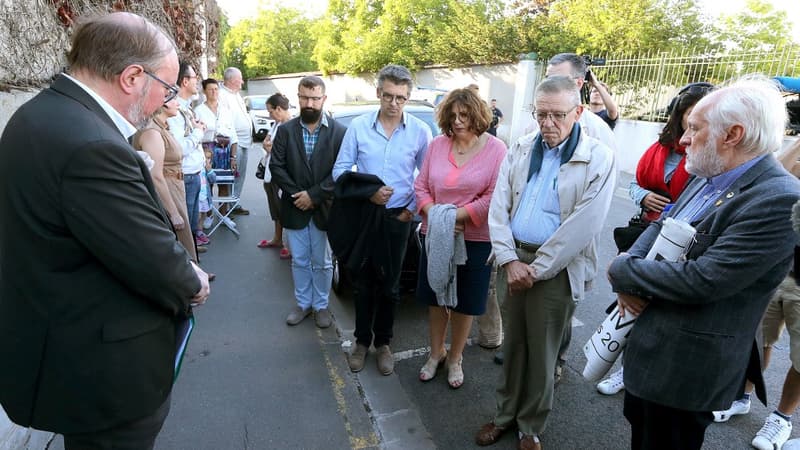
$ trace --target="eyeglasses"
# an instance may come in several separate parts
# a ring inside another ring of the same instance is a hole
[[[541,123],[548,119],[549,119],[555,123],[562,123],[566,118],[568,114],[577,108],[577,104],[565,112],[552,112],[538,111],[536,110],[532,111],[532,115],[536,121]]]
[[[168,102],[175,98],[178,94],[178,89],[173,85],[169,84],[152,73],[150,71],[144,70],[144,73],[151,77],[153,79],[159,82],[167,91],[165,95],[164,103]]]
[[[394,100],[398,105],[402,105],[405,104],[408,100],[408,98],[404,96],[400,95],[394,95],[387,93],[382,93],[381,95],[381,99],[386,102],[391,104]]]
[[[302,102],[310,101],[314,102],[318,102],[322,100],[324,96],[309,96],[299,95],[298,93],[298,99]]]

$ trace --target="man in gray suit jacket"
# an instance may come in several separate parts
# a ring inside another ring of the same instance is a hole
[[[274,138],[270,167],[273,182],[282,190],[281,199],[280,220],[286,232],[292,255],[292,272],[295,288],[296,305],[292,309],[286,320],[288,325],[297,325],[314,310],[316,325],[321,328],[329,328],[332,319],[328,307],[329,295],[333,271],[332,256],[326,233],[328,217],[334,189],[332,169],[337,158],[346,128],[323,113],[323,106],[326,98],[324,81],[316,76],[306,76],[299,81],[298,92],[300,116],[279,127]]]
[[[746,378],[754,381],[759,399],[766,401],[755,332],[771,295],[789,270],[796,238],[789,219],[792,206],[800,196],[800,183],[782,167],[771,153],[781,148],[786,114],[784,102],[772,82],[759,78],[740,80],[705,97],[693,109],[681,143],[687,147],[687,169],[695,177],[668,216],[690,223],[697,231],[696,240],[683,261],[673,262],[644,259],[661,230],[662,221],[652,224],[628,252],[614,258],[607,273],[623,313],[638,315],[624,355],[626,392],[624,413],[632,428],[631,449],[701,449],[706,427],[713,421],[712,411],[727,408],[742,392]]]
[[[14,423],[64,434],[65,449],[109,448],[150,449],[169,410],[176,352],[176,327],[192,314],[190,304],[204,302],[209,293],[207,276],[192,261],[174,235],[145,164],[126,140],[157,107],[173,98],[176,92],[169,80],[177,79],[178,61],[174,45],[155,25],[134,14],[116,13],[88,20],[75,30],[69,55],[69,73],[58,76],[52,85],[17,110],[0,139],[0,315],[0,402]]]

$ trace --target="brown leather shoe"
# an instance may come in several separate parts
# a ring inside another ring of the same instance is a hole
[[[386,376],[390,375],[393,371],[394,367],[394,362],[392,353],[388,345],[383,345],[376,348],[377,366],[379,371],[382,375]]]
[[[476,444],[480,446],[487,446],[496,443],[500,438],[509,428],[507,427],[501,427],[494,424],[494,422],[489,422],[481,427],[481,428],[477,434],[475,440]]]
[[[520,450],[542,450],[542,446],[538,438],[532,435],[523,435],[521,439],[519,439],[517,448]]]

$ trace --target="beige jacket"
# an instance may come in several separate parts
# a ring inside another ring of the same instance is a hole
[[[576,302],[582,299],[585,291],[589,289],[597,270],[596,239],[604,224],[616,184],[616,172],[614,152],[607,146],[599,141],[582,133],[572,158],[560,167],[558,178],[558,190],[561,224],[552,236],[539,248],[531,265],[535,269],[537,280],[549,280],[566,268],[569,278],[573,298]],[[511,148],[502,164],[490,206],[489,225],[495,263],[500,266],[518,259],[510,223],[526,187],[532,147],[538,133],[522,136]]]

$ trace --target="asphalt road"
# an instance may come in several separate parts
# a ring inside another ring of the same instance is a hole
[[[460,390],[450,390],[443,372],[429,383],[418,382],[417,372],[426,359],[427,333],[426,308],[416,304],[410,293],[399,307],[392,347],[397,362],[395,373],[385,378],[377,373],[372,353],[363,372],[352,374],[347,368],[345,352],[353,339],[353,309],[350,294],[332,295],[331,304],[337,327],[319,331],[310,319],[295,327],[286,326],[285,317],[294,302],[289,262],[280,260],[276,249],[257,249],[257,241],[273,236],[261,183],[249,173],[242,202],[252,214],[235,218],[242,236],[238,239],[224,228],[212,235],[208,253],[201,255],[203,266],[218,275],[209,302],[197,310],[197,327],[192,337],[182,371],[173,392],[172,410],[156,443],[157,450],[292,449],[471,449],[475,431],[494,416],[494,393],[501,368],[492,362],[493,352],[470,344],[464,353],[465,384]],[[585,362],[581,348],[605,315],[604,310],[613,298],[602,274],[585,300],[576,307],[572,346],[569,350],[566,375],[556,390],[554,408],[542,440],[546,449],[628,449],[629,429],[622,415],[622,393],[608,398],[597,393],[593,384],[583,380],[580,374]],[[750,415],[736,417],[726,424],[713,424],[707,431],[705,449],[745,449],[769,412],[775,408],[788,364],[788,340],[785,335],[773,353],[773,363],[766,373],[770,402],[769,410],[755,400]],[[601,238],[600,265],[603,269],[615,252],[611,239],[612,228],[626,223],[634,209],[623,188],[614,200]],[[508,435],[492,448],[513,449],[517,441]],[[48,448],[64,448],[59,437]],[[257,157],[254,153],[248,166],[255,170]],[[627,186],[624,174],[619,186]]]

